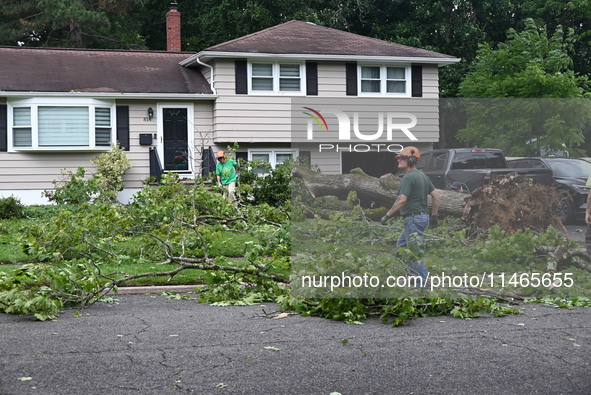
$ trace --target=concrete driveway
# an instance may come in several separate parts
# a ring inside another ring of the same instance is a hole
[[[121,295],[117,304],[100,303],[81,311],[80,317],[74,316],[75,311],[68,311],[55,322],[33,322],[29,318],[0,314],[1,354],[0,394],[329,394],[336,392],[345,394],[591,394],[591,307],[569,310],[537,305],[523,305],[523,314],[501,318],[487,317],[470,320],[460,320],[447,317],[421,318],[397,328],[370,319],[363,325],[351,325],[314,317],[289,316],[282,319],[269,319],[265,313],[273,313],[277,306],[214,307],[191,300],[171,300],[159,295]]]

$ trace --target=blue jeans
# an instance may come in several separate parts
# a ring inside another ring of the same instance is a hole
[[[425,214],[417,215],[404,218],[404,228],[397,241],[397,248],[400,248],[408,246],[414,246],[419,253],[424,253],[423,244],[423,234],[429,223],[429,215]],[[428,270],[426,264],[417,262],[409,262],[408,265],[416,274],[421,276],[425,281],[428,276]]]

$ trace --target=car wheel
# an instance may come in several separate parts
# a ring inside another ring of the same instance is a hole
[[[567,224],[572,222],[574,214],[573,200],[571,196],[568,191],[564,190],[558,190],[561,198],[556,208],[556,213],[562,220],[563,224]]]

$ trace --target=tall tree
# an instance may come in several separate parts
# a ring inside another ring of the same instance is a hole
[[[574,74],[568,51],[571,47],[574,34],[570,28],[565,34],[559,25],[553,34],[549,35],[545,26],[539,26],[531,19],[526,19],[524,30],[520,33],[511,28],[508,33],[508,40],[494,49],[487,45],[481,45],[471,71],[460,85],[461,96],[469,98],[504,98],[484,101],[474,100],[468,102],[467,110],[468,116],[466,128],[460,131],[459,137],[467,143],[502,148],[510,155],[527,155],[539,153],[540,148],[556,150],[575,147],[584,141],[584,131],[591,121],[589,100],[566,100],[557,98],[583,98],[589,96],[588,78]],[[553,100],[511,100],[506,98],[549,98]]]
[[[537,24],[545,24],[550,32],[555,31],[558,26],[570,27],[574,31],[572,50],[570,54],[573,60],[573,67],[574,71],[582,74],[591,74],[591,0],[528,0],[523,3],[522,8],[524,15],[531,17]]]
[[[46,46],[86,48],[132,48],[143,47],[143,41],[137,33],[137,26],[129,15],[139,8],[140,0],[125,0],[121,1],[111,0],[92,1],[88,0],[5,0],[1,9],[2,16],[0,28],[0,43],[6,45]]]
[[[181,0],[178,5],[183,17],[184,40],[183,49],[195,51],[239,37],[294,19],[301,19],[313,22],[318,22],[318,17],[309,5],[310,0],[225,0],[200,0],[197,7],[194,1]]]

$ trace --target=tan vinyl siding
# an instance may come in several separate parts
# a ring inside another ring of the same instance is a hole
[[[215,87],[219,97],[223,97],[229,95],[235,95],[235,75],[234,60],[216,60],[209,63],[214,67],[215,83]]]
[[[199,70],[210,85],[211,85],[211,80],[212,78],[211,71],[210,67],[203,66],[199,66]]]
[[[216,142],[282,142],[287,143],[291,141],[291,99],[287,97],[279,97],[236,95],[228,97],[220,97],[216,102],[214,117],[215,138]]]
[[[32,153],[24,152],[12,153],[0,152],[0,190],[34,190],[53,189],[54,186],[52,181],[61,179],[61,174],[63,169],[75,172],[78,167],[84,167],[90,170],[90,160],[96,157],[97,153],[60,153],[56,152],[52,153]]]
[[[234,142],[243,143],[255,142],[278,143],[289,143],[291,136],[291,98],[286,96],[235,95],[235,80],[234,61],[230,60],[215,61],[216,88],[218,95],[213,112],[213,127],[215,131],[214,138],[217,143],[230,143]]]
[[[332,152],[327,153],[312,151],[311,154],[311,161],[312,165],[317,165],[321,170],[323,174],[341,174],[341,154]]]
[[[341,62],[318,62],[318,96],[335,97],[346,97],[346,80],[345,63]]]
[[[155,134],[158,114],[156,101],[148,102],[118,102],[117,105],[129,105],[130,137],[130,150],[126,154],[132,165],[132,168],[128,170],[124,176],[124,181],[127,188],[139,188],[143,186],[143,181],[149,177],[149,146],[143,146],[139,145],[139,135],[143,133]],[[147,121],[147,108],[153,108],[155,113],[151,121]],[[157,142],[153,141],[154,145]]]
[[[194,170],[196,176],[200,176],[201,172],[202,156],[204,150],[214,146],[213,134],[213,102],[196,102],[194,110],[194,159]]]
[[[215,60],[216,89],[219,96],[215,103],[213,124],[216,143],[242,142],[247,143],[267,142],[274,143],[288,142],[290,138],[291,110],[290,96],[274,95],[235,95],[235,79],[234,60]],[[358,97],[346,96],[345,81],[345,62],[328,62],[318,62],[318,96],[308,96],[311,100],[318,98],[337,98],[352,103],[357,101]],[[415,129],[419,138],[428,141],[438,141],[438,122],[437,101],[426,101],[415,106],[415,99],[409,98],[413,103],[412,111],[416,110],[420,113],[427,113],[425,121]],[[438,98],[438,73],[437,66],[425,65],[423,69],[423,96],[422,100]],[[291,96],[296,100],[308,97],[304,96]],[[385,96],[382,100],[391,100]]]
[[[438,68],[436,65],[423,65],[423,98],[430,99],[435,98],[439,98]]]
[[[363,102],[368,97],[346,96],[346,61],[318,61],[318,96],[251,95],[235,93],[235,69],[234,60],[219,59],[211,62],[215,70],[215,85],[218,95],[213,111],[214,140],[219,148],[237,141],[243,150],[261,144],[279,147],[292,141],[291,128],[295,125],[294,118],[302,115],[293,109],[309,105],[315,108],[316,104],[324,108],[340,108],[346,112],[355,111],[363,111]],[[393,98],[389,97],[375,98],[382,103],[393,103],[397,112],[408,112],[416,115],[420,122],[411,130],[418,139],[417,145],[425,144],[429,146],[439,140],[438,87],[438,67],[434,65],[423,65],[423,98]],[[312,152],[312,162],[318,164],[324,173],[334,174],[341,173],[341,155],[337,153],[324,153]],[[411,142],[400,131],[395,138],[395,142],[406,146]],[[371,102],[367,108],[372,109]]]

